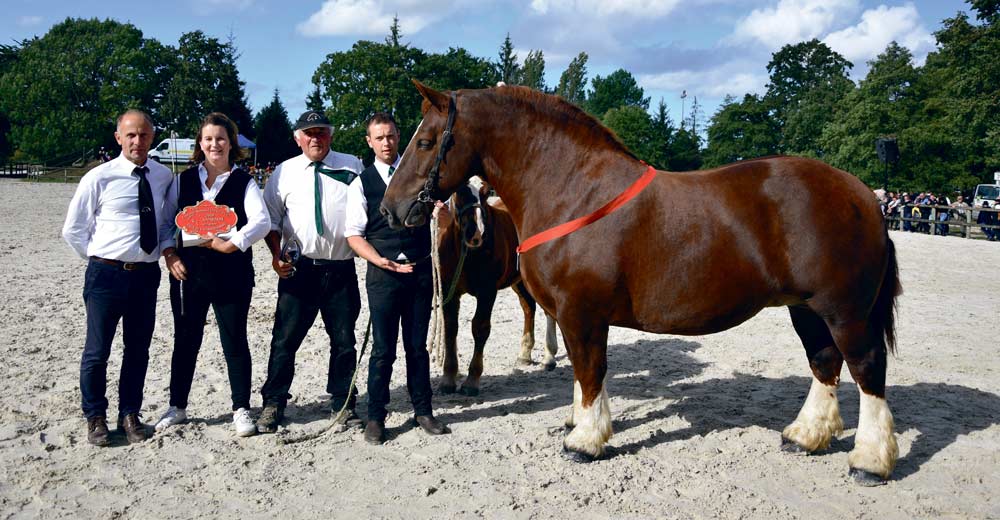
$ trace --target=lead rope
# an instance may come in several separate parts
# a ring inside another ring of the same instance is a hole
[[[432,357],[437,363],[439,367],[444,365],[444,324],[440,266],[439,243],[438,212],[434,211],[432,217],[431,226],[432,252],[431,250],[433,291],[432,310],[431,339],[428,343],[427,348]]]
[[[281,437],[277,438],[278,444],[286,445],[300,443],[318,438],[330,431],[344,416],[352,395],[355,389],[358,372],[360,371],[361,363],[369,342],[372,324],[371,316],[369,315],[365,333],[355,370],[352,376],[347,397],[343,405],[329,425],[315,432],[295,436]]]

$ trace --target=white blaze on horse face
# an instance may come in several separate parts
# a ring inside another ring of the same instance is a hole
[[[863,470],[880,476],[887,479],[894,468],[898,455],[898,448],[894,432],[894,423],[892,415],[885,399],[866,394],[859,389],[860,398],[859,421],[855,439],[855,446],[848,456],[848,460],[850,468]]]
[[[839,410],[839,406],[836,393],[837,385],[825,385],[814,377],[809,393],[795,421],[784,429],[782,436],[808,452],[813,452],[826,449],[834,436],[840,434],[843,430],[843,423]]]
[[[477,188],[473,193],[477,201],[477,205],[474,210],[474,215],[477,232],[477,238],[481,240],[483,239],[485,232],[485,226],[484,211],[479,191]]]
[[[606,391],[606,376],[599,393],[590,406],[583,406],[583,393],[579,382],[574,382],[574,393],[573,416],[576,426],[564,441],[564,447],[569,450],[588,455],[595,458],[600,457],[604,451],[604,445],[612,435],[609,401]]]

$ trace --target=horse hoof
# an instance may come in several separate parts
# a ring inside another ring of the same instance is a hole
[[[809,454],[809,452],[803,448],[793,441],[782,437],[781,440],[780,450],[783,452],[797,454]]]
[[[527,359],[523,358],[518,358],[517,360],[517,364],[521,366],[530,366],[533,364],[530,358]]]
[[[544,366],[545,371],[552,371],[556,368],[556,364],[554,361],[549,363],[545,363]]]
[[[473,397],[478,396],[480,392],[478,388],[471,387],[467,387],[463,386],[460,391],[460,393],[466,396]]]
[[[867,471],[855,468],[850,468],[849,475],[858,484],[862,486],[869,487],[884,485],[887,481],[880,476]]]
[[[564,457],[568,460],[572,462],[579,463],[589,463],[598,459],[588,454],[571,450],[564,445],[562,453]]]
[[[439,386],[439,393],[444,394],[454,394],[456,391],[456,386],[454,385],[443,385],[443,384]]]

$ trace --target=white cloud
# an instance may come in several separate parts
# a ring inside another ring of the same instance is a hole
[[[42,16],[21,16],[17,21],[17,25],[24,27],[30,27],[39,25],[43,20]]]
[[[895,41],[910,50],[921,61],[935,44],[934,38],[920,22],[920,17],[913,3],[898,7],[889,7],[882,5],[875,9],[865,11],[858,24],[830,34],[823,39],[826,44],[856,65],[872,59],[882,52],[891,41]]]
[[[777,49],[784,45],[796,43],[818,37],[824,34],[845,16],[856,12],[859,8],[859,0],[780,0],[775,7],[753,10],[751,14],[739,21],[732,37],[736,42],[757,41],[772,49]]]
[[[612,15],[620,15],[647,18],[664,16],[670,13],[680,4],[680,0],[532,0],[530,6],[532,10],[541,15],[546,15],[550,13],[571,13],[578,16],[600,17]]]
[[[743,64],[731,63],[714,68],[700,71],[684,70],[655,74],[642,74],[637,77],[638,84],[647,90],[662,90],[680,92],[685,90],[703,96],[721,98],[728,94],[740,97],[746,93],[763,92],[768,80],[766,73],[758,73],[746,72],[751,68]]]
[[[297,26],[298,32],[306,36],[352,35],[366,36],[387,34],[395,16],[399,17],[400,28],[404,35],[414,34],[450,12],[452,2],[442,1],[421,2],[413,0],[386,1],[382,0],[326,0],[318,11]]]

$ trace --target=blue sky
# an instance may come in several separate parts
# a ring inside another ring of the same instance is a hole
[[[429,52],[444,52],[449,46],[464,47],[476,56],[495,59],[505,35],[509,32],[520,60],[532,49],[541,49],[545,55],[547,84],[554,85],[570,60],[581,51],[587,52],[589,78],[623,68],[634,74],[655,105],[662,96],[676,122],[697,96],[707,120],[727,93],[741,97],[745,92],[762,92],[767,80],[766,65],[772,53],[783,45],[818,37],[855,64],[853,75],[857,80],[867,72],[866,64],[894,40],[909,48],[919,64],[934,47],[933,35],[943,20],[969,8],[966,3],[956,0],[876,1],[862,0],[295,0],[173,0],[168,2],[1,0],[0,39],[4,43],[45,34],[51,26],[69,17],[112,19],[136,25],[147,36],[175,46],[182,33],[199,29],[222,40],[232,33],[241,52],[239,66],[254,113],[269,102],[275,87],[293,119],[303,110],[313,74],[328,53],[346,50],[358,39],[383,41],[394,15],[399,16],[405,42]]]

